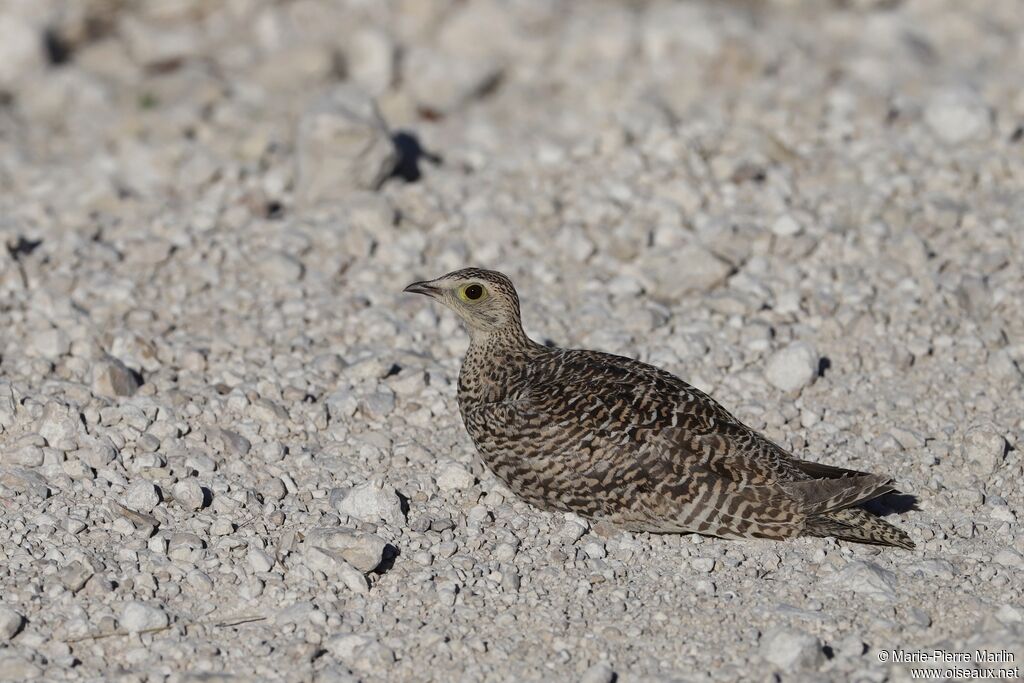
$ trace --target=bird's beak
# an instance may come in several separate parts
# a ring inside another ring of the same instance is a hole
[[[403,291],[406,292],[422,294],[432,298],[436,298],[441,293],[441,289],[432,284],[433,281],[419,281],[406,286]]]

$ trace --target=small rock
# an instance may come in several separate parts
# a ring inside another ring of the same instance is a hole
[[[791,236],[801,233],[802,227],[799,222],[792,216],[788,214],[783,214],[772,223],[771,230],[775,235],[782,236]]]
[[[798,340],[777,351],[769,360],[765,368],[765,377],[770,384],[779,389],[786,392],[792,392],[797,391],[810,384],[818,374],[819,357],[816,351],[810,344]]]
[[[120,620],[120,625],[129,632],[134,633],[162,628],[168,625],[169,618],[162,608],[150,605],[140,601],[131,601],[124,606]]]
[[[94,574],[92,567],[85,563],[76,560],[71,562],[59,571],[59,577],[62,584],[71,592],[76,593],[83,588],[86,583]]]
[[[351,78],[373,95],[380,95],[390,87],[394,81],[397,50],[393,40],[384,32],[372,28],[357,31],[347,43],[346,50],[348,73]]]
[[[656,253],[648,261],[647,275],[652,279],[653,293],[656,297],[668,300],[676,300],[681,296],[688,293],[708,291],[723,283],[733,269],[730,265],[702,246],[691,244],[668,253]]]
[[[355,531],[348,529],[333,529],[326,528],[312,530],[306,534],[306,543],[313,546],[338,551],[343,559],[364,573],[372,571],[378,567],[382,561],[387,547],[387,541],[375,534]]]
[[[615,679],[615,673],[611,666],[604,662],[600,662],[588,668],[583,674],[580,679],[580,683],[612,683]]]
[[[58,329],[51,328],[36,333],[31,339],[29,349],[37,356],[51,360],[55,360],[67,354],[70,349],[70,342],[66,333]]]
[[[358,593],[367,593],[369,586],[367,580],[363,573],[345,560],[340,551],[317,547],[306,547],[304,554],[304,559],[307,566],[311,569],[323,572],[329,578],[338,579],[352,591]]]
[[[369,482],[352,488],[345,497],[336,504],[336,509],[340,512],[351,517],[367,522],[383,521],[392,526],[400,526],[405,522],[405,518],[400,499],[395,489],[380,482]]]
[[[824,654],[821,642],[817,637],[800,631],[787,629],[778,629],[765,634],[761,641],[760,648],[763,655],[768,661],[783,669],[799,669],[818,668],[824,661]]]
[[[277,251],[264,252],[258,260],[256,266],[260,274],[272,283],[285,284],[299,281],[304,273],[304,266],[299,260],[285,253]]]
[[[356,190],[376,190],[394,170],[398,160],[398,154],[390,133],[372,98],[356,85],[340,86],[319,99],[303,116],[299,125],[297,149],[298,171],[298,193],[302,203],[313,204],[331,200]]]
[[[442,491],[461,490],[469,488],[474,484],[475,480],[474,476],[462,467],[456,464],[452,464],[447,466],[437,478],[437,485]]]
[[[205,500],[205,496],[202,488],[196,480],[192,479],[186,479],[180,481],[175,484],[172,490],[173,498],[184,508],[190,510],[199,510],[204,506]]]
[[[129,508],[138,512],[149,513],[160,503],[160,498],[159,491],[155,485],[148,481],[140,481],[129,488],[125,496],[125,505]]]
[[[268,572],[273,568],[275,561],[273,557],[265,551],[254,546],[250,546],[247,555],[247,559],[250,566],[255,573],[264,573]]]
[[[1019,552],[1010,548],[1004,548],[996,553],[993,558],[994,562],[1001,565],[1018,569],[1024,569],[1024,556]]]
[[[925,123],[935,136],[949,145],[955,145],[970,141],[988,138],[991,132],[991,112],[976,94],[966,91],[948,91],[939,94],[933,98],[924,111]]]
[[[6,606],[0,606],[0,642],[9,641],[21,630],[24,620],[21,614]]]
[[[129,369],[124,363],[114,357],[108,356],[95,364],[93,368],[92,383],[93,392],[99,396],[109,398],[132,396],[139,388],[140,382],[136,374]]]
[[[980,475],[991,475],[1001,466],[1006,450],[1007,444],[1003,436],[992,425],[981,425],[970,428],[965,435],[962,442],[961,451],[970,468]]]
[[[22,656],[14,654],[10,655],[0,655],[0,681],[20,682],[39,678],[42,674],[41,668]]]
[[[896,597],[895,587],[896,581],[893,573],[880,567],[875,563],[864,561],[852,561],[828,580],[831,585],[842,590],[846,590],[865,595],[879,601],[892,601]]]

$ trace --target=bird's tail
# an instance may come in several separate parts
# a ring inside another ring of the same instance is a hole
[[[811,536],[833,536],[841,540],[877,545],[892,546],[910,550],[915,548],[915,544],[905,532],[862,509],[856,508],[846,508],[810,517],[805,521],[804,534]]]

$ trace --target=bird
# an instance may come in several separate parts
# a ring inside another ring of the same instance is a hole
[[[465,267],[434,279],[411,283],[403,291],[425,295],[457,313],[471,339],[457,379],[457,401],[463,422],[485,465],[517,496],[541,510],[574,513],[605,528],[609,525],[632,532],[693,533],[727,539],[790,539],[803,536],[830,537],[845,541],[913,550],[915,544],[905,532],[865,510],[861,504],[896,490],[892,477],[804,461],[740,421],[712,397],[665,370],[631,358],[598,351],[559,348],[534,342],[523,330],[518,293],[510,279],[498,271]]]

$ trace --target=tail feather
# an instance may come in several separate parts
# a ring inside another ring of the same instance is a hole
[[[810,536],[833,536],[840,540],[869,544],[898,547],[909,550],[915,549],[915,544],[905,532],[862,509],[850,508],[834,511],[808,518],[805,524],[804,533]]]
[[[788,482],[780,485],[786,493],[801,504],[801,512],[809,516],[819,515],[865,502],[894,490],[889,477],[883,475],[867,474],[826,479],[810,479]]]

